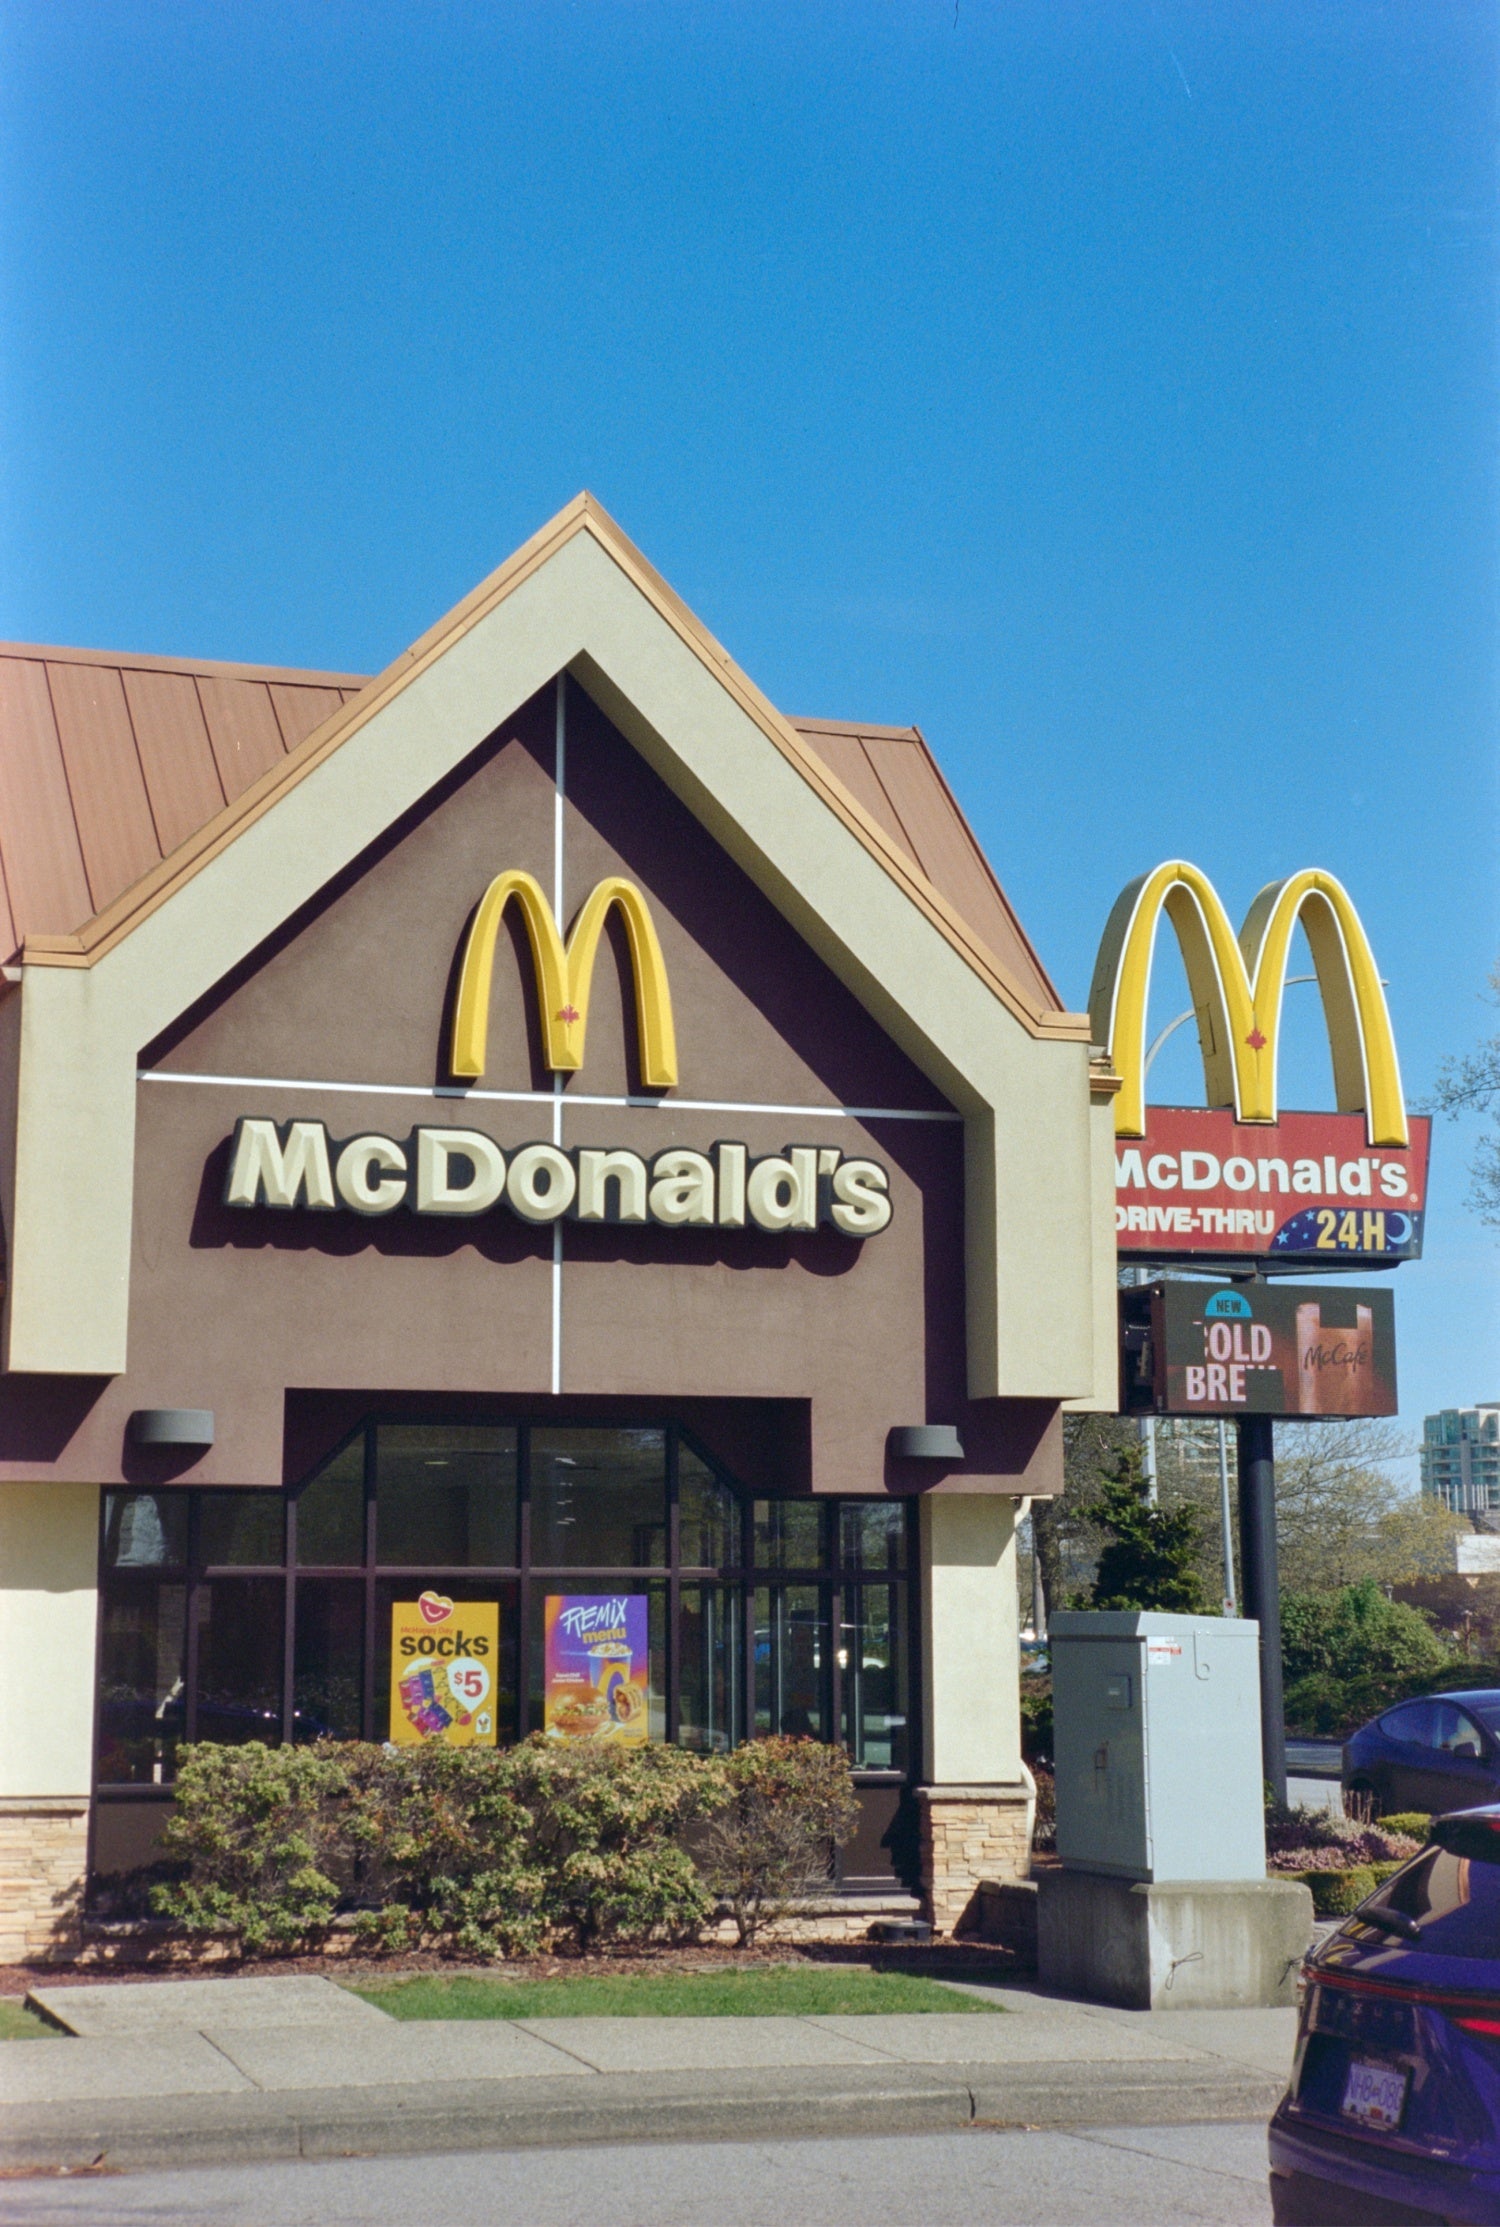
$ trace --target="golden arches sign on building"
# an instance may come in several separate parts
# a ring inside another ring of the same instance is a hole
[[[1090,1015],[1100,1041],[1107,1044],[1122,1086],[1116,1102],[1116,1134],[1140,1138],[1146,1131],[1145,1080],[1147,1005],[1156,932],[1164,913],[1178,937],[1193,1001],[1210,1107],[1233,1107],[1239,1122],[1270,1124],[1278,1120],[1277,1063],[1283,997],[1291,939],[1299,921],[1307,934],[1325,1013],[1339,1111],[1364,1113],[1371,1146],[1407,1146],[1409,1133],[1396,1050],[1381,982],[1363,925],[1346,891],[1333,875],[1311,868],[1262,888],[1236,937],[1214,886],[1197,867],[1172,860],[1132,882],[1116,901],[1101,942],[1090,998]]]
[[[671,1088],[679,1081],[671,997],[664,958],[649,907],[636,885],[616,875],[597,883],[581,909],[565,942],[543,889],[531,874],[512,868],[495,877],[481,899],[468,934],[460,972],[452,1029],[450,1068],[456,1078],[475,1081],[485,1074],[494,949],[506,908],[513,900],[521,912],[535,968],[545,1062],[553,1072],[575,1072],[583,1065],[590,994],[600,938],[611,910],[618,910],[625,927],[633,969],[642,1081],[650,1088]]]

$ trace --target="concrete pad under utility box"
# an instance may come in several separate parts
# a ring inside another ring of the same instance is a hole
[[[1137,1882],[1065,1867],[1038,1877],[1038,1977],[1043,1985],[1094,2000],[1142,2010],[1223,2009],[1294,2004],[1298,1970],[1312,1939],[1313,1912],[1310,1891],[1297,1880]]]
[[[26,2003],[77,2036],[93,2038],[172,2031],[258,2027],[388,2025],[386,2013],[320,1975],[272,1976],[124,1982],[118,1984],[35,1988],[28,1993]]]

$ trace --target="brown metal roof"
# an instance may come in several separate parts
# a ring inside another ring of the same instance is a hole
[[[10,962],[28,935],[74,934],[194,835],[364,687],[365,677],[0,643],[0,958]],[[837,779],[1044,1011],[1063,1006],[918,730],[811,720],[789,721]]]
[[[0,643],[0,955],[12,959],[28,934],[70,934],[79,929],[207,823],[364,686],[362,677]]]
[[[789,720],[839,780],[945,898],[975,934],[1045,1009],[1062,1010],[1062,1002],[993,872],[919,729],[799,719]]]

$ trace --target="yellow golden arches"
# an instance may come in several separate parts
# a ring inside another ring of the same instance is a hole
[[[674,1021],[664,959],[648,906],[635,885],[620,877],[608,877],[595,886],[578,915],[565,946],[548,901],[534,876],[514,868],[497,876],[487,888],[473,919],[463,957],[454,1014],[450,1067],[456,1078],[478,1079],[485,1071],[494,950],[505,908],[513,898],[520,907],[532,954],[540,1006],[544,1057],[553,1072],[576,1072],[583,1064],[590,990],[599,941],[611,909],[618,908],[624,921],[634,977],[641,1075],[648,1087],[669,1088],[678,1082]]]
[[[1333,876],[1311,868],[1260,891],[1237,940],[1208,877],[1184,861],[1170,861],[1129,885],[1115,904],[1101,943],[1089,1001],[1097,1039],[1107,1044],[1123,1085],[1116,1102],[1116,1133],[1139,1137],[1145,1130],[1145,1036],[1151,965],[1158,920],[1164,910],[1180,942],[1197,1024],[1209,1105],[1232,1105],[1241,1121],[1273,1122],[1277,1117],[1277,1047],[1291,934],[1301,918],[1312,950],[1332,1052],[1338,1105],[1344,1111],[1364,1110],[1371,1144],[1405,1146],[1408,1134],[1399,1070],[1386,1002],[1366,934],[1348,895]]]
[[[1409,1139],[1398,1059],[1383,988],[1364,927],[1345,889],[1331,874],[1308,868],[1281,882],[1265,885],[1251,905],[1239,937],[1246,966],[1253,972],[1255,1006],[1266,1042],[1251,1055],[1268,1070],[1269,1098],[1274,1118],[1280,1010],[1292,933],[1300,917],[1311,950],[1327,1026],[1339,1111],[1365,1111],[1371,1144],[1404,1147]]]

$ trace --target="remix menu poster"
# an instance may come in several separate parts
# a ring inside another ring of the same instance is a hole
[[[429,1589],[414,1602],[394,1602],[392,1614],[389,1740],[399,1746],[435,1740],[454,1746],[496,1746],[495,1682],[499,1655],[499,1605],[495,1602],[456,1602]]]
[[[564,1739],[609,1738],[624,1744],[646,1744],[649,1737],[648,1597],[643,1595],[546,1596],[544,1612],[545,1645],[544,1730],[549,1737]]]

